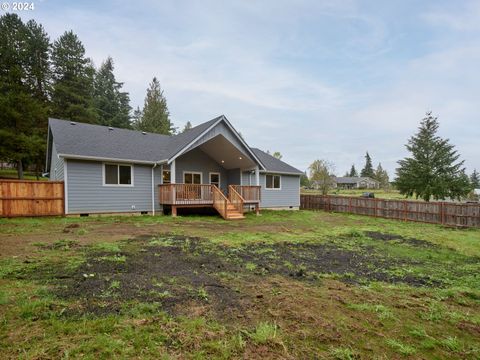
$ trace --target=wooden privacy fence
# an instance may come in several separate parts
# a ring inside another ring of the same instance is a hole
[[[0,180],[0,217],[40,216],[64,215],[64,183],[60,181],[34,181],[12,180]]]
[[[314,195],[301,195],[301,209],[314,210],[323,210],[348,213],[408,221],[412,221],[463,227],[480,227],[480,204],[472,204],[441,202],[430,202],[399,200],[394,200],[353,197]]]

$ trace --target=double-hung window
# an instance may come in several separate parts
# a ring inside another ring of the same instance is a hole
[[[133,186],[133,180],[132,182],[133,176],[132,165],[108,164],[104,164],[104,185]]]

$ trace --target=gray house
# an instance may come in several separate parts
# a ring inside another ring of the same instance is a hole
[[[372,179],[369,177],[335,177],[334,179],[335,187],[342,189],[377,189],[380,187],[380,183],[376,180]]]
[[[299,186],[301,171],[258,149],[249,147],[227,119],[222,115],[178,135],[170,136],[53,119],[49,119],[47,162],[51,180],[63,180],[65,184],[65,214],[113,213],[128,212],[152,213],[170,210],[175,217],[178,208],[195,207],[213,207],[226,219],[242,218],[244,209],[250,207],[258,212],[260,208],[296,209],[300,206]]]

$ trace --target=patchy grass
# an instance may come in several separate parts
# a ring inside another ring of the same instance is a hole
[[[249,214],[244,221],[226,222],[216,217],[195,216],[174,218],[157,216],[82,218],[0,219],[0,351],[4,358],[192,358],[199,359],[222,358],[306,358],[351,359],[371,358],[478,359],[480,352],[480,229],[451,229],[433,225],[399,222],[351,215],[320,212],[286,212],[264,212],[259,217]]]

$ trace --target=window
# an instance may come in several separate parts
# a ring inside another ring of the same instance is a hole
[[[165,184],[170,184],[171,182],[171,174],[170,170],[163,170],[162,179],[162,183]]]
[[[200,184],[202,183],[201,178],[201,173],[197,172],[185,172],[184,175],[184,183],[187,184]]]
[[[104,185],[115,185],[132,186],[132,166],[130,165],[106,164],[104,164]]]
[[[273,175],[267,174],[266,177],[266,189],[280,189],[281,187],[281,176],[279,175]]]
[[[220,187],[220,173],[211,173],[209,174],[210,180],[210,184],[217,186],[219,189]]]

